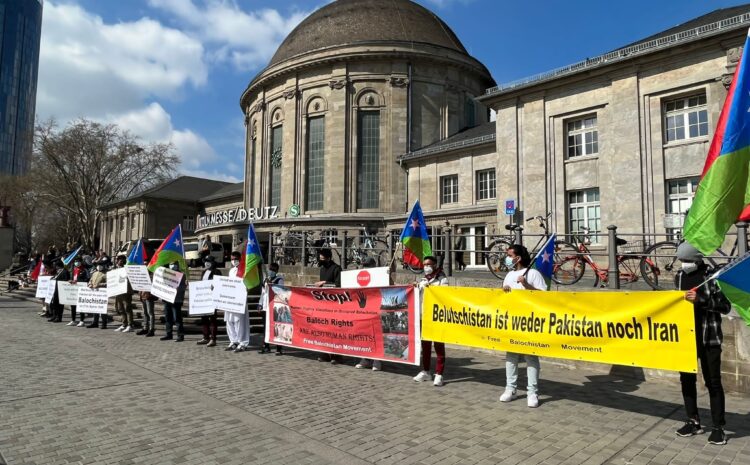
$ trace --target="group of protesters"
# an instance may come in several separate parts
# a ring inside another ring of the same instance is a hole
[[[707,442],[714,444],[726,444],[724,392],[721,382],[721,315],[729,313],[731,306],[715,283],[709,279],[710,271],[700,252],[686,242],[678,246],[677,255],[682,267],[678,275],[678,288],[687,292],[684,298],[694,304],[697,356],[700,361],[705,384],[708,389],[713,428]],[[118,255],[113,264],[103,250],[90,257],[76,257],[70,269],[64,266],[52,248],[45,254],[34,258],[43,261],[42,272],[56,280],[77,283],[87,282],[90,288],[106,288],[106,273],[110,267],[120,268],[126,265],[125,255]],[[517,244],[508,248],[505,264],[510,270],[502,282],[505,293],[520,289],[546,291],[548,287],[542,274],[531,266],[531,258],[526,248]],[[506,384],[499,401],[509,402],[517,398],[519,363],[524,359],[527,366],[526,400],[529,408],[539,407],[539,356],[507,352],[506,357]],[[416,382],[431,381],[435,387],[443,386],[446,355],[444,343],[422,340],[421,371],[412,379]],[[675,434],[686,437],[704,433],[697,409],[696,373],[680,373],[682,393],[688,418]],[[166,334],[160,340],[185,341],[182,314],[186,283],[184,273],[173,302],[163,301]],[[250,331],[248,314],[224,312],[224,318],[228,340],[225,351],[242,352],[250,349]],[[341,287],[341,267],[332,260],[331,249],[319,249],[320,280],[313,285],[323,287]],[[423,277],[414,285],[421,290],[429,286],[445,286],[449,281],[434,256],[423,257]],[[150,337],[155,335],[155,306],[160,299],[148,292],[138,292],[143,311],[142,329],[134,334]],[[115,298],[115,309],[123,323],[114,331],[126,333],[134,331],[132,303],[133,292],[129,286],[128,292]],[[271,263],[265,272],[259,310],[269,310],[269,285],[285,285],[277,263]],[[210,348],[217,345],[217,311],[212,314],[202,316],[202,339],[196,343]],[[94,314],[90,325],[85,322],[87,315],[76,312],[76,306],[70,306],[71,320],[68,326],[107,329],[107,315]],[[40,314],[51,322],[62,322],[63,309],[56,291],[51,301]],[[202,280],[210,280],[221,273],[211,255],[204,257]],[[379,360],[361,359],[354,368],[379,371],[383,368]],[[228,277],[237,277],[242,256],[240,252],[232,252]],[[320,353],[317,360],[336,364],[342,361],[341,355]],[[264,354],[272,352],[270,345],[264,341],[258,352]],[[433,375],[430,369],[433,346],[437,361]],[[276,345],[275,355],[283,355],[282,346]],[[173,262],[168,266],[179,272],[179,263]],[[374,260],[369,260],[364,267],[375,266]]]

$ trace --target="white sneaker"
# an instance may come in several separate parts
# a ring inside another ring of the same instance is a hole
[[[74,321],[72,321],[68,323],[67,326],[72,326],[76,325],[76,322]]]
[[[443,386],[443,376],[439,374],[436,374],[434,378],[434,380],[433,385],[437,387],[442,386]]]
[[[85,327],[86,325],[84,321],[81,321],[75,326],[80,327]]]
[[[425,371],[422,371],[412,379],[416,382],[430,381],[432,379],[431,374]]]
[[[376,360],[374,362],[373,360],[372,371],[380,371],[382,367],[381,362],[382,361]]]
[[[539,402],[537,394],[528,394],[527,397],[527,404],[529,408],[536,408],[539,406]]]
[[[517,395],[516,396],[516,391],[508,389],[507,388],[499,398],[500,402],[509,402],[515,399],[516,399]]]
[[[128,326],[121,332],[126,333],[131,332],[133,331],[131,327],[132,326]]]
[[[369,360],[365,359],[361,359],[360,362],[355,365],[356,370],[357,369],[361,369],[370,368],[371,365]]]
[[[126,327],[122,325],[113,331],[118,332],[120,332],[124,330],[125,328]]]

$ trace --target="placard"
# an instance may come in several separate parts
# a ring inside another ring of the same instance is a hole
[[[183,277],[183,273],[166,268],[160,266],[154,273],[153,281],[151,289],[151,294],[164,300],[171,303],[174,303],[176,297],[177,291]]]
[[[45,303],[49,304],[52,300],[53,299],[56,288],[57,281],[55,279],[51,279],[48,284],[47,291],[45,298]]]
[[[213,281],[214,285],[213,292],[213,298],[216,309],[232,313],[237,313],[241,314],[246,313],[247,301],[247,290],[241,278],[218,276],[214,276]]]
[[[390,285],[389,267],[374,267],[376,268],[371,268],[343,271],[341,273],[341,287],[344,288],[381,287],[385,287]]]
[[[37,285],[35,297],[45,299],[47,295],[48,288],[52,277],[50,276],[39,276],[37,281]]]
[[[147,267],[144,265],[126,265],[125,268],[128,279],[133,290],[145,292],[150,292],[151,288],[151,281]]]
[[[107,272],[106,277],[107,285],[106,290],[108,298],[128,293],[128,288],[127,273],[125,268],[118,268],[111,271]]]
[[[83,313],[100,314],[107,314],[108,298],[106,289],[93,289],[86,287],[82,287],[78,289],[77,312]]]
[[[77,305],[79,289],[83,287],[87,287],[87,283],[74,283],[72,284],[68,282],[60,281],[57,284],[57,290],[59,298],[59,303],[62,305],[67,305],[72,306]]]
[[[212,279],[207,281],[201,281],[189,282],[189,315],[202,315],[213,314],[215,310],[213,298],[213,283]]]

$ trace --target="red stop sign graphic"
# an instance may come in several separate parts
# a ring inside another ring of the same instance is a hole
[[[360,286],[365,287],[369,284],[371,280],[371,276],[369,272],[365,270],[358,272],[357,278],[357,282]]]

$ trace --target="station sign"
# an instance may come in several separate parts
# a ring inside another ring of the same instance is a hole
[[[198,216],[197,224],[199,229],[223,225],[229,225],[237,223],[254,222],[260,220],[267,220],[279,218],[279,211],[278,206],[265,206],[267,207],[249,208],[246,209],[241,207],[213,212]]]

